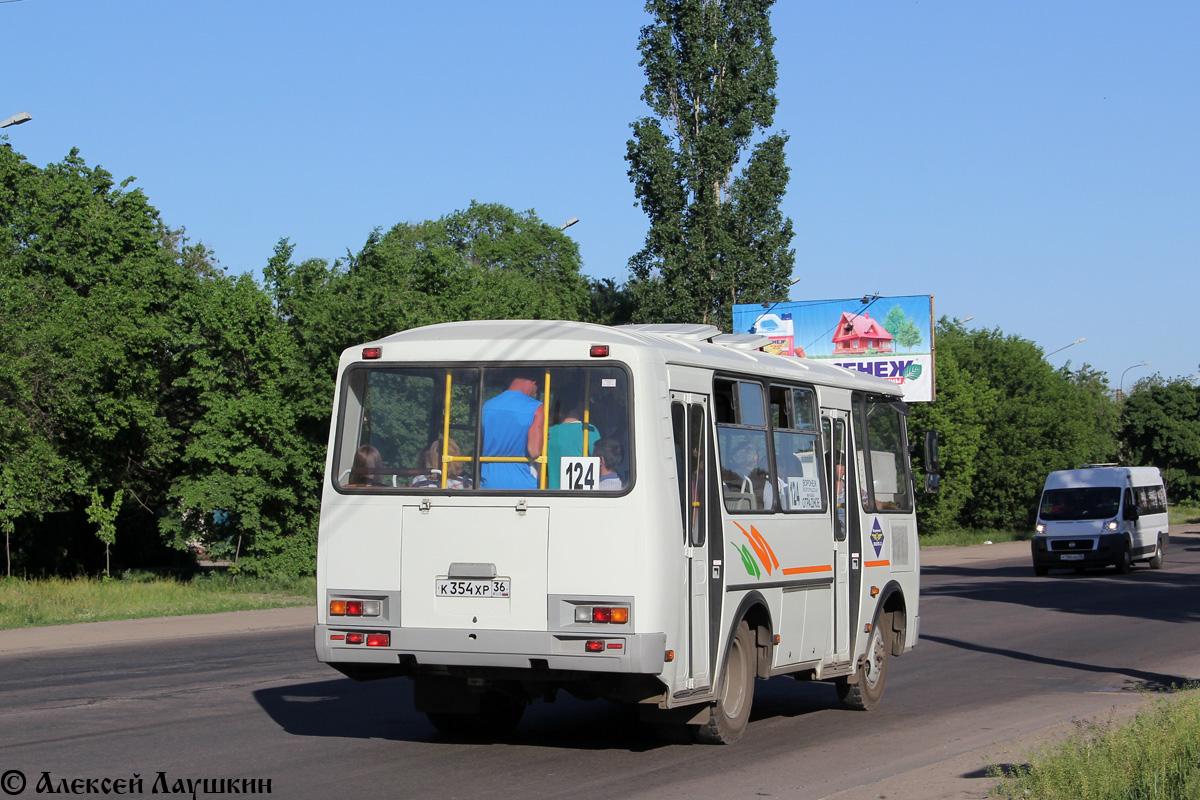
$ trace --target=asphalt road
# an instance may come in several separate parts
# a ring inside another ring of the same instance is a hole
[[[263,779],[276,797],[604,798],[956,798],[983,797],[992,782],[983,775],[987,763],[1012,763],[1037,739],[1067,732],[1075,719],[1123,716],[1153,698],[1137,689],[1157,689],[1199,678],[1200,532],[1176,527],[1165,570],[1032,576],[1025,544],[923,551],[922,640],[916,650],[892,662],[881,707],[869,713],[841,710],[832,687],[779,678],[757,683],[753,718],[742,742],[730,748],[661,744],[622,707],[561,698],[531,707],[517,731],[496,743],[464,744],[445,739],[411,708],[411,685],[406,679],[355,684],[315,661],[307,611],[253,612],[251,616],[75,626],[44,632],[0,631],[0,788],[10,793],[24,775],[24,796],[33,796],[44,772],[61,789],[61,781],[141,778],[143,791],[180,788],[187,779]]]

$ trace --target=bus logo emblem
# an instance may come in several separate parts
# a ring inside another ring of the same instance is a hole
[[[884,534],[879,519],[875,517],[870,537],[877,557],[881,554],[882,547],[884,539]]]

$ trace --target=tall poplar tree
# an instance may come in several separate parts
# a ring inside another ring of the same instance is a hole
[[[773,123],[777,69],[768,12],[773,0],[648,0],[646,8],[655,21],[641,30],[639,47],[647,81],[642,97],[655,115],[632,123],[633,137],[627,144],[628,171],[638,202],[651,221],[643,249],[630,260],[630,287],[637,304],[636,319],[646,322],[705,322],[730,330],[733,303],[785,300],[793,267],[792,222],[778,210],[790,173],[784,161],[785,133],[753,141]]]

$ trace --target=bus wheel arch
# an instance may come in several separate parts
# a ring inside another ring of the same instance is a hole
[[[747,726],[752,706],[756,673],[756,637],[746,619],[741,619],[729,642],[716,693],[716,702],[709,707],[708,719],[693,730],[695,739],[699,743],[712,744],[732,744],[739,741]]]
[[[900,656],[904,654],[907,628],[907,609],[903,591],[897,582],[891,581],[884,588],[876,611],[874,625],[882,625],[890,630],[890,653],[894,656]]]
[[[752,591],[743,598],[733,618],[735,621],[729,633],[728,641],[732,642],[741,621],[745,621],[754,637],[756,646],[756,677],[764,680],[772,676],[773,652],[773,625],[769,607],[764,597],[758,591]]]
[[[765,599],[758,592],[751,592],[742,601],[734,617],[735,622],[728,638],[715,692],[716,698],[710,707],[707,720],[693,729],[694,741],[707,744],[733,744],[740,739],[746,728],[752,708],[755,679],[770,675],[773,642],[771,618]]]

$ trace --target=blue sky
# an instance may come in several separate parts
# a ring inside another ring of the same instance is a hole
[[[533,210],[549,224],[581,218],[568,232],[580,245],[587,275],[625,280],[627,259],[641,247],[647,221],[635,204],[623,159],[631,121],[645,113],[636,39],[647,19],[640,2],[354,2],[190,0],[25,0],[0,4],[0,27],[5,39],[0,118],[28,110],[34,121],[5,131],[11,145],[39,166],[61,160],[74,145],[88,163],[136,180],[167,222],[212,248],[229,271],[259,273],[280,236],[292,239],[298,257],[336,258],[359,248],[373,228],[437,218],[477,200]],[[1156,371],[1170,378],[1200,374],[1200,353],[1187,307],[1196,290],[1200,231],[1200,4],[1175,0],[1146,3],[1030,0],[781,0],[772,16],[780,67],[775,130],[787,131],[791,178],[783,209],[796,225],[793,300],[934,294],[936,312],[1034,340],[1049,353],[1084,336],[1088,340],[1049,357],[1051,364],[1090,363],[1116,382],[1129,366],[1125,386]]]

